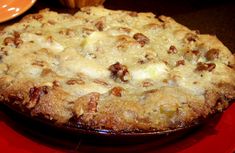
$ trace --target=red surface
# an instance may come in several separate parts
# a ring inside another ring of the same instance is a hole
[[[230,108],[225,111],[222,116],[216,124],[212,122],[207,125],[201,129],[197,131],[180,140],[177,140],[171,143],[164,146],[158,147],[154,144],[154,141],[143,144],[130,145],[126,146],[102,146],[86,143],[85,141],[81,141],[79,145],[69,148],[65,149],[60,146],[53,145],[49,143],[43,143],[35,138],[17,130],[13,130],[18,126],[7,116],[2,112],[0,112],[0,148],[1,152],[8,153],[18,152],[23,153],[50,153],[73,152],[76,150],[76,152],[126,152],[147,152],[170,153],[209,153],[207,152],[216,153],[235,153],[235,103]]]

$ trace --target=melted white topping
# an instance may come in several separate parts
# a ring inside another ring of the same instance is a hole
[[[31,42],[35,43],[41,47],[41,48],[45,48],[58,52],[60,52],[64,50],[64,47],[59,43],[53,40],[50,40],[50,38],[46,39],[45,37],[34,34],[28,33],[24,33],[20,35],[22,36],[21,37],[24,42]]]
[[[154,64],[150,64],[146,66],[138,68],[136,68],[132,70],[131,71],[132,78],[135,80],[141,81],[142,80],[150,79],[157,80],[161,80],[165,78],[167,78],[167,76],[169,72],[169,68],[163,63],[158,63]]]

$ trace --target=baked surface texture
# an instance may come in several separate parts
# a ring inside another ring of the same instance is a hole
[[[74,123],[92,129],[106,129],[118,132],[147,131],[161,131],[183,127],[189,125],[199,118],[205,118],[209,115],[223,110],[228,107],[230,101],[235,98],[235,59],[231,52],[214,36],[204,34],[191,30],[175,21],[171,17],[161,16],[156,17],[153,13],[140,13],[117,10],[119,11],[110,10],[100,7],[87,7],[73,15],[57,13],[46,9],[36,14],[27,15],[20,22],[7,27],[0,32],[0,101],[9,105],[17,106],[22,111],[29,113],[33,117],[39,116],[60,125]]]

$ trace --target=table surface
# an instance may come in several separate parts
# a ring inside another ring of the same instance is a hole
[[[221,117],[218,122],[210,122],[209,124],[178,140],[162,146],[156,146],[155,141],[151,141],[140,144],[118,145],[110,145],[98,143],[94,140],[92,141],[75,136],[73,138],[62,135],[56,135],[56,140],[51,138],[51,133],[50,132],[38,135],[27,130],[27,128],[23,125],[19,125],[19,123],[10,117],[8,113],[5,113],[4,107],[0,107],[0,150],[4,150],[4,152],[23,152],[27,153],[34,152],[95,152],[154,152],[158,152],[162,153],[167,152],[176,152],[181,153],[200,152],[227,153],[235,151],[235,136],[234,132],[235,126],[235,104],[233,104]],[[165,15],[170,16],[180,23],[187,26],[191,29],[198,30],[202,33],[216,35],[234,54],[235,50],[235,1],[231,2],[228,0],[182,0],[177,1],[165,0],[107,0],[104,5],[107,8],[140,11],[151,11],[158,15]],[[48,8],[55,11],[62,12],[75,13],[78,9],[68,9],[60,5],[57,0],[38,0],[33,7],[20,16],[12,20],[0,24],[0,29],[1,29],[20,20],[24,15],[37,12],[41,9]]]

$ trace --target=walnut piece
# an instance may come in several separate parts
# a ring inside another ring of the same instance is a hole
[[[208,50],[205,55],[206,59],[210,61],[215,59],[219,57],[219,49],[213,49],[215,48]]]
[[[140,47],[144,47],[146,43],[147,45],[150,41],[148,37],[141,33],[137,33],[135,34],[134,34],[133,38],[142,46]]]
[[[196,64],[198,65],[197,66],[196,71],[208,71],[210,72],[217,66],[213,63],[204,63],[200,62]]]
[[[110,70],[111,74],[111,77],[115,79],[116,81],[116,79],[120,79],[121,81],[126,82],[128,81],[126,77],[125,76],[129,74],[129,72],[126,66],[121,64],[118,62],[116,62],[116,63],[112,65],[107,69]]]

